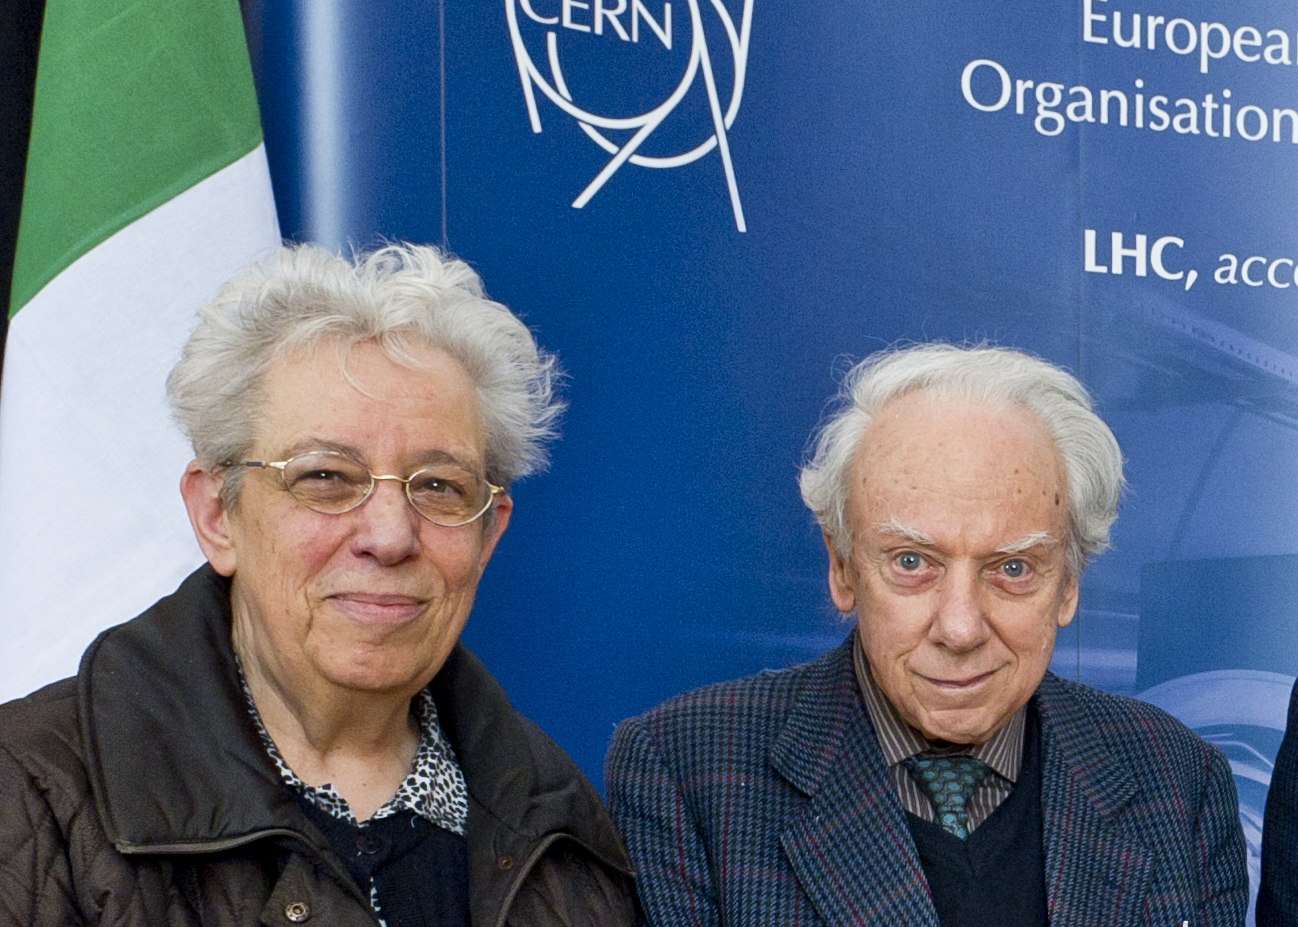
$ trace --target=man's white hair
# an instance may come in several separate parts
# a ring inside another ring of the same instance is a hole
[[[802,468],[799,480],[802,497],[841,557],[850,558],[852,540],[847,511],[851,466],[875,416],[891,400],[919,390],[937,397],[987,401],[1020,407],[1035,416],[1052,439],[1064,471],[1068,496],[1067,562],[1071,577],[1077,578],[1088,561],[1106,549],[1124,483],[1121,452],[1109,427],[1094,413],[1088,390],[1069,372],[1022,351],[1001,347],[924,344],[875,353],[855,366],[844,379],[832,411],[814,435],[812,457]]]

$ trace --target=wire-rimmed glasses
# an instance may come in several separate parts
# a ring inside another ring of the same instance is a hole
[[[423,518],[442,527],[459,527],[475,521],[487,511],[495,497],[506,490],[455,464],[438,464],[425,467],[406,477],[373,474],[366,466],[343,454],[331,451],[301,453],[284,461],[243,461],[238,465],[250,468],[279,470],[286,489],[294,499],[313,511],[333,515],[343,514],[364,504],[373,492],[377,481],[390,480],[402,483],[409,503]]]

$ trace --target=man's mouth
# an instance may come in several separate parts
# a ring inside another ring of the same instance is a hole
[[[929,684],[939,689],[956,692],[974,688],[990,680],[995,674],[994,670],[985,673],[938,678],[926,676],[922,676]]]

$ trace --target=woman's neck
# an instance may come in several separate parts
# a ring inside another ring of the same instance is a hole
[[[330,785],[346,800],[358,822],[366,820],[393,796],[409,772],[420,742],[419,724],[410,709],[410,693],[370,692],[317,683],[312,686],[285,684],[282,675],[259,659],[254,648],[241,647],[236,635],[235,645],[254,704],[266,730],[285,762],[302,781],[312,786]]]

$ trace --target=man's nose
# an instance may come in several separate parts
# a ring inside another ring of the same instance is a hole
[[[964,652],[974,649],[985,642],[990,632],[988,624],[978,569],[970,565],[954,565],[949,567],[940,586],[936,610],[930,630],[930,640],[956,652]]]

